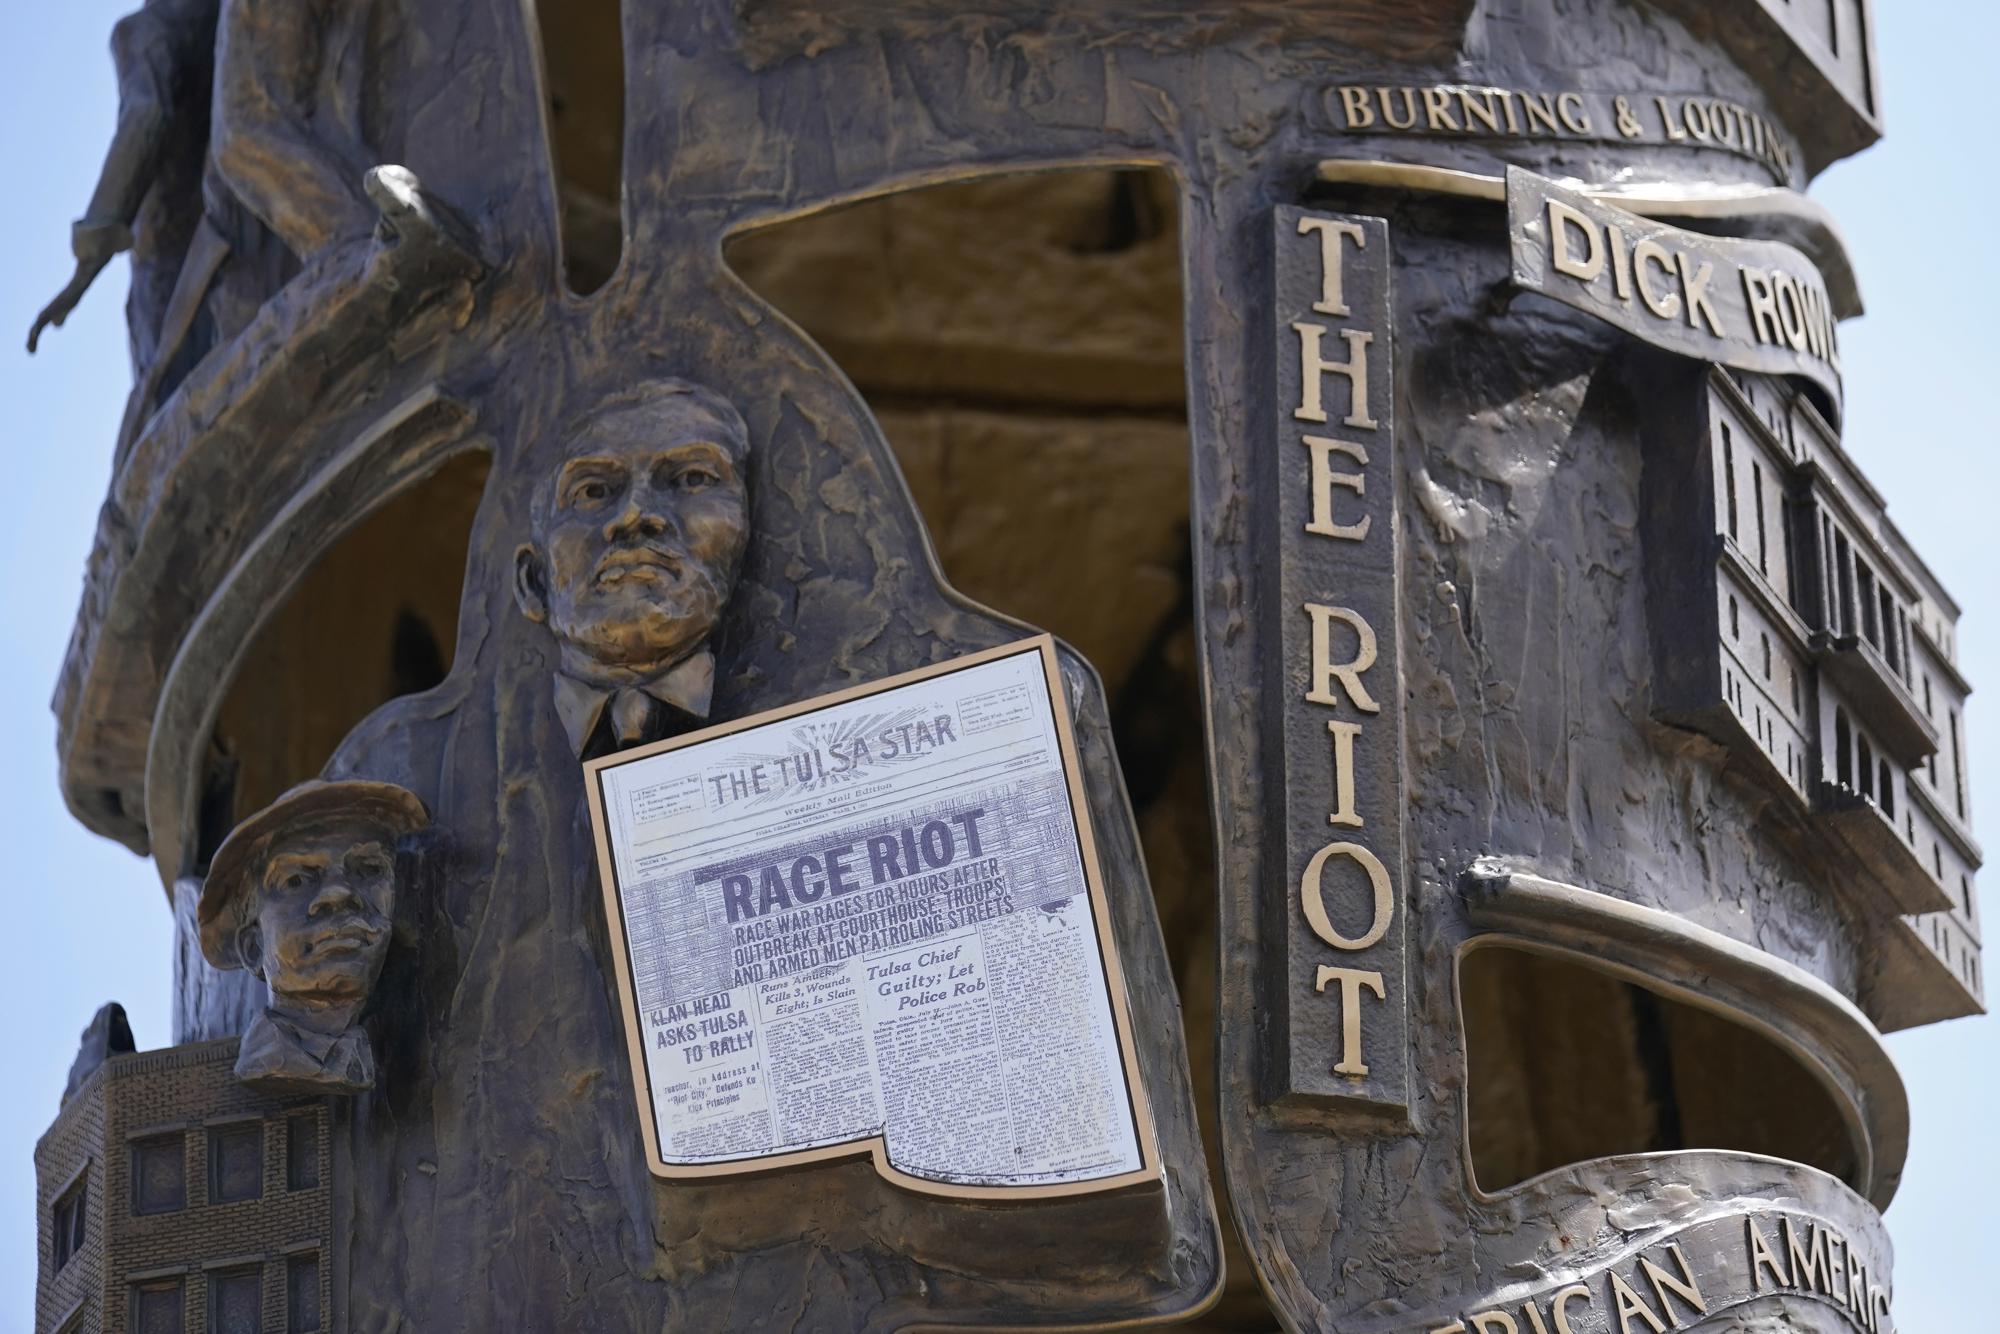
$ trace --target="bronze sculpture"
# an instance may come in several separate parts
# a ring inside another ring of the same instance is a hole
[[[339,242],[364,239],[375,229],[382,191],[365,184],[382,160],[372,150],[364,121],[380,88],[384,44],[393,40],[394,20],[372,5],[302,5],[262,0],[151,0],[115,27],[112,46],[120,87],[120,118],[89,207],[72,229],[76,268],[69,284],[39,313],[27,337],[31,354],[45,328],[60,325],[115,254],[133,251],[135,280],[129,306],[135,383],[118,444],[121,452],[162,400],[209,350],[232,340],[308,258]]]
[[[161,327],[184,254],[198,219],[200,179],[207,143],[218,0],[153,0],[115,25],[111,45],[119,86],[119,114],[91,201],[71,231],[76,268],[67,286],[37,315],[26,340],[32,354],[45,327],[60,326],[114,255],[137,247],[129,314],[135,367],[143,374],[156,358]]]
[[[398,842],[427,823],[423,806],[413,794],[393,784],[351,781],[304,783],[238,826],[217,852],[203,889],[200,917],[203,949],[210,963],[221,969],[245,968],[266,983],[268,1003],[245,1034],[235,1069],[238,1079],[265,1092],[355,1094],[376,1086],[373,1045],[359,1023],[389,948],[395,909]]]
[[[748,540],[748,429],[729,401],[702,386],[661,378],[612,395],[566,429],[564,458],[535,491],[530,515],[535,537],[516,552],[515,593],[523,615],[548,626],[560,646],[555,689],[556,709],[579,758],[658,739],[675,720],[706,718],[714,685],[714,660],[708,642],[734,585]]]
[[[1879,1033],[1983,1005],[1952,604],[1843,452],[1831,322],[1859,310],[1852,270],[1806,179],[1880,133],[1864,2],[1809,15],[1759,0],[1194,6],[737,2],[527,9],[510,1],[226,9],[216,168],[285,263],[243,270],[245,302],[120,455],[58,701],[66,799],[88,825],[153,856],[167,886],[217,874],[229,830],[276,795],[244,774],[400,784],[446,837],[375,1004],[395,1025],[377,1087],[333,1104],[333,1317],[349,1330],[737,1327],[1087,1326],[1197,1318],[1223,1281],[1218,1194],[1242,1243],[1226,1320],[1332,1329],[1889,1328],[1885,1205],[1905,1153],[1908,1109]],[[1143,517],[1187,542],[1148,621],[1108,593],[1063,624],[1062,674],[1118,952],[1165,1175],[1124,1192],[1004,1205],[912,1197],[852,1163],[716,1181],[655,1181],[646,1170],[589,849],[579,757],[821,696],[1020,638],[1016,594],[1090,584],[1074,562],[1123,560]],[[367,600],[451,603],[421,685],[382,687],[306,744],[241,703],[243,681],[287,681],[311,721],[329,668],[284,633]],[[491,470],[417,522],[460,522],[465,558],[422,567],[370,521],[477,454]],[[182,1042],[236,1038],[238,1004],[191,961]],[[1711,339],[1740,317],[1736,340],[1795,355],[1752,362]],[[550,94],[552,65],[607,74]]]

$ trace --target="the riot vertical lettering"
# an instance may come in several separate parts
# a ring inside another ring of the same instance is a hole
[[[1396,529],[1388,233],[1382,220],[1311,215],[1282,209],[1277,220],[1277,322],[1280,613],[1285,656],[1284,745],[1287,765],[1286,842],[1291,888],[1285,956],[1290,1019],[1284,1036],[1285,1093],[1400,1110],[1406,1103],[1401,767],[1402,703],[1396,632]]]

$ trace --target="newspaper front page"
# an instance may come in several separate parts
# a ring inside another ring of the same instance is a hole
[[[662,1175],[708,1175],[870,1150],[886,1175],[979,1193],[1055,1193],[1125,1184],[1156,1172],[1085,815],[1073,799],[1074,756],[1061,717],[1052,643],[1046,637],[593,764],[593,813],[607,870],[607,901],[623,939],[628,1018]]]

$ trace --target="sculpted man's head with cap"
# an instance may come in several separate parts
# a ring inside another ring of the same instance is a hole
[[[750,442],[746,423],[728,400],[708,388],[680,379],[657,379],[618,392],[566,425],[559,461],[535,490],[530,511],[531,536],[516,552],[515,597],[525,617],[548,626],[559,646],[558,710],[580,754],[609,712],[617,726],[616,745],[639,740],[640,714],[658,704],[698,717],[707,715],[713,667],[706,648],[740,571],[749,536],[747,470]]]
[[[217,852],[203,885],[198,914],[203,954],[219,969],[249,969],[267,984],[267,1009],[244,1036],[236,1073],[246,1082],[275,1090],[354,1092],[374,1086],[374,1055],[356,1022],[383,967],[392,932],[399,840],[428,823],[423,805],[415,795],[392,783],[351,780],[303,783],[239,825]]]

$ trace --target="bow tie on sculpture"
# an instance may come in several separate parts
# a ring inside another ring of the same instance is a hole
[[[732,404],[713,391],[676,378],[644,382],[598,403],[568,428],[561,457],[533,495],[530,518],[533,537],[516,552],[515,591],[523,615],[550,628],[559,650],[555,690],[556,713],[580,759],[670,736],[707,716],[714,680],[709,641],[739,573],[748,537],[746,464],[750,448],[747,426]]]

